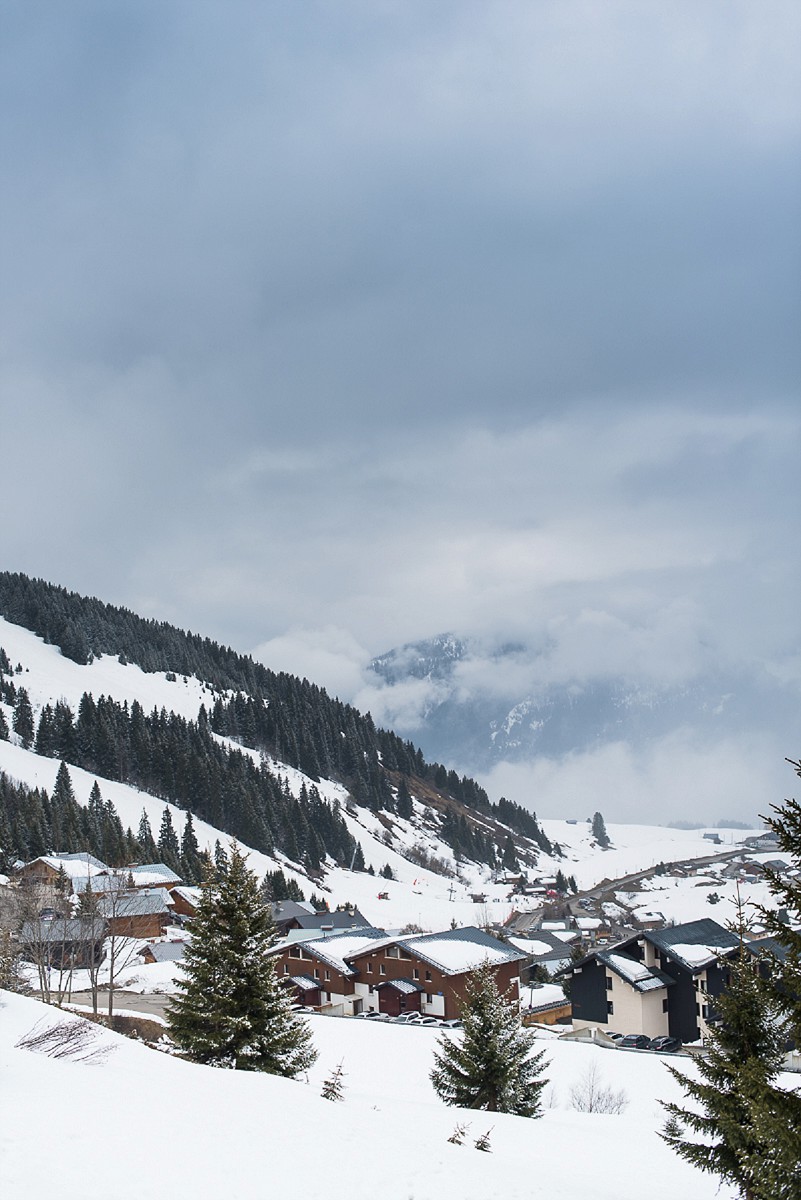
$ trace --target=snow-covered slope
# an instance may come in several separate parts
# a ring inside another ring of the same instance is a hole
[[[396,929],[411,922],[425,929],[503,920],[511,910],[508,885],[493,882],[489,869],[470,863],[459,863],[458,875],[443,875],[419,866],[407,856],[416,846],[455,869],[452,850],[438,838],[426,807],[415,802],[415,817],[409,822],[365,809],[345,809],[346,793],[339,783],[324,780],[315,783],[324,798],[341,802],[343,817],[376,872],[389,865],[396,879],[390,880],[328,864],[323,884],[313,883],[279,854],[274,859],[251,849],[249,863],[260,876],[278,865],[306,891],[327,892],[332,903],[354,902],[373,924]],[[64,700],[76,711],[83,692],[129,702],[138,701],[146,711],[165,708],[189,719],[196,719],[201,703],[209,705],[214,696],[209,686],[191,677],[172,679],[163,673],[149,673],[105,655],[86,665],[75,664],[31,632],[0,618],[0,642],[13,666],[23,668],[13,679],[28,691],[36,717],[44,704]],[[662,863],[707,856],[715,848],[702,838],[703,830],[689,831],[643,826],[609,825],[612,848],[603,852],[592,840],[587,822],[547,821],[542,824],[550,840],[562,846],[563,858],[540,855],[537,870],[543,875],[572,874],[581,888]],[[13,741],[0,743],[0,769],[21,783],[52,789],[59,763],[24,749]],[[159,827],[165,802],[131,786],[100,778],[103,798],[113,801],[123,823],[135,830],[144,809],[154,830]],[[313,783],[300,772],[281,763],[270,763],[274,772],[286,779],[294,795]],[[78,802],[86,803],[95,776],[71,766],[71,777]],[[212,847],[217,839],[228,840],[220,830],[198,819],[195,829],[201,846]],[[704,897],[696,896],[682,903],[682,919],[709,914]],[[743,840],[744,831],[721,831],[727,846]],[[173,824],[180,829],[184,814],[172,808]],[[485,893],[486,905],[473,903],[470,894]],[[664,907],[667,901],[654,895],[652,907]],[[7,704],[4,709],[10,725],[12,713]]]
[[[327,1196],[332,1200],[370,1200],[378,1193],[390,1200],[528,1200],[534,1194],[565,1200],[591,1195],[597,1200],[634,1200],[642,1195],[645,1177],[649,1200],[672,1200],[679,1194],[698,1200],[729,1200],[733,1193],[679,1160],[657,1136],[664,1116],[657,1100],[681,1095],[660,1057],[550,1041],[541,1043],[550,1060],[546,1111],[540,1120],[451,1109],[438,1102],[429,1082],[436,1031],[315,1017],[311,1026],[320,1057],[307,1082],[292,1082],[265,1075],[223,1071],[185,1063],[103,1030],[97,1033],[96,1048],[106,1051],[104,1060],[92,1063],[53,1059],[14,1046],[29,1030],[69,1018],[30,1000],[0,992],[0,1157],[5,1194],[26,1197],[52,1187],[62,1200],[81,1200],[110,1192],[120,1200],[138,1200],[159,1194],[261,1200],[267,1195]],[[605,1084],[628,1095],[628,1107],[618,1116],[581,1113],[571,1109],[570,1092],[593,1063]],[[342,1061],[346,1091],[339,1105],[320,1099],[320,1083]],[[457,1122],[469,1127],[465,1145],[447,1142]],[[477,1152],[472,1141],[489,1129],[492,1153]]]

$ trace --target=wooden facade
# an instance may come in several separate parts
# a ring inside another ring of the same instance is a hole
[[[401,946],[395,944],[353,955],[347,959],[357,970],[359,990],[366,987],[370,1007],[382,1012],[390,1012],[389,1006],[395,1003],[390,990],[381,986],[394,980],[410,979],[421,987],[419,1006],[416,1010],[445,1019],[459,1018],[467,993],[472,969],[450,973]],[[515,1002],[519,1001],[519,961],[498,963],[494,969],[497,988]],[[405,1008],[399,1008],[397,1012],[410,1010],[417,1003],[407,995]]]

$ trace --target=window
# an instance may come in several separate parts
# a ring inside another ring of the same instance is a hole
[[[431,972],[427,970],[425,973],[425,980],[427,981],[431,981],[432,977]]]
[[[314,968],[313,971],[313,975],[316,980],[319,980],[320,976],[318,968]]]
[[[366,972],[370,975],[373,971],[372,963],[371,962],[367,962],[366,967]]]
[[[420,977],[420,973],[418,968],[414,968],[413,971],[413,978],[418,981]]]
[[[609,1000],[607,1003],[607,1015],[614,1015],[614,1006],[613,1001]]]
[[[289,971],[288,965],[284,963],[283,967],[283,971],[284,975],[288,975]]]
[[[295,958],[302,958],[302,950],[298,947],[292,947],[289,952],[289,956]]]
[[[667,1013],[669,1009],[669,1003],[668,998],[664,998],[662,1002],[662,1009],[663,1013]]]
[[[385,949],[385,957],[390,958],[400,958],[400,949],[396,946],[391,946]]]
[[[324,973],[324,977],[326,981],[330,980],[330,971],[326,969]]]
[[[606,990],[610,992],[613,988],[613,980],[611,976],[606,976]]]
[[[709,1009],[707,1005],[703,1005],[701,1009],[701,1014],[704,1019],[707,1019],[709,1015]]]
[[[433,997],[432,993],[426,993],[426,1002],[430,1005],[433,1001]]]
[[[331,993],[327,991],[326,990],[325,995],[326,1002],[330,1002],[331,1000]]]
[[[382,963],[380,966],[380,975],[385,975],[386,973],[386,969],[385,967]]]

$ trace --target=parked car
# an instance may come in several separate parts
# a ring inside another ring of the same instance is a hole
[[[622,1041],[625,1035],[616,1032],[606,1031],[608,1037],[619,1043]]]
[[[419,1023],[422,1019],[421,1014],[415,1011],[408,1011],[410,1012],[405,1012],[392,1019],[394,1023],[408,1024],[415,1023]]]
[[[445,1028],[458,1029],[463,1028],[463,1023],[461,1019],[457,1018],[444,1020],[439,1023]]]
[[[622,1038],[618,1044],[622,1048],[633,1048],[646,1050],[651,1048],[651,1039],[643,1034],[627,1034]]]
[[[439,1027],[442,1023],[438,1018],[431,1016],[424,1016],[414,1023],[416,1027],[425,1026],[435,1026]]]
[[[673,1036],[661,1036],[652,1040],[650,1048],[651,1050],[662,1053],[675,1053],[681,1050],[682,1044],[680,1040]]]

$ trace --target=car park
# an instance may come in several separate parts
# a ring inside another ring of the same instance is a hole
[[[680,1051],[682,1047],[681,1041],[677,1038],[673,1036],[661,1036],[651,1040],[650,1050],[662,1053],[675,1053]]]
[[[627,1034],[622,1038],[618,1044],[622,1048],[627,1048],[642,1049],[646,1050],[651,1048],[651,1039],[643,1034]]]

